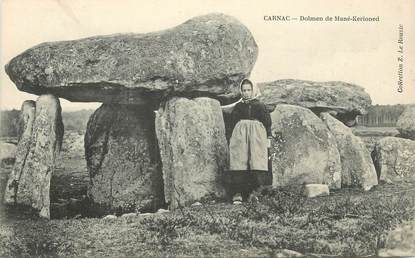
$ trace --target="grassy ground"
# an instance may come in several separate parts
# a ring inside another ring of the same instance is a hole
[[[169,213],[107,220],[95,218],[45,221],[32,218],[29,213],[23,215],[21,210],[9,209],[2,213],[0,233],[0,256],[12,255],[67,256],[243,256],[268,256],[276,253],[280,249],[290,249],[312,256],[360,256],[375,255],[378,249],[383,247],[386,233],[397,224],[405,220],[412,219],[415,213],[415,182],[408,181],[397,184],[380,185],[365,193],[355,189],[344,189],[333,192],[330,196],[306,199],[300,194],[300,188],[265,189],[257,194],[258,199],[239,206],[223,203],[212,204],[208,201],[201,206],[185,208]]]

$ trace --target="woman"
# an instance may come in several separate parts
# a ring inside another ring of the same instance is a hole
[[[230,151],[230,165],[227,177],[228,190],[233,198],[234,203],[242,202],[242,198],[246,199],[252,190],[262,185],[270,184],[270,176],[268,170],[268,148],[270,147],[271,131],[271,118],[264,104],[257,98],[260,94],[258,88],[249,79],[244,79],[240,84],[242,99],[235,105],[231,115],[232,124],[231,125],[233,129],[229,147]]]

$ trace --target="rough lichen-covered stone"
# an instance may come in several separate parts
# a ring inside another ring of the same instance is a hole
[[[388,182],[399,181],[403,179],[415,179],[415,141],[410,140],[396,137],[386,137],[379,140],[376,144],[372,155],[379,180]]]
[[[10,61],[6,67],[6,72],[21,91],[37,94],[49,92],[72,101],[93,101],[109,103],[140,104],[152,100],[157,100],[168,94],[217,97],[222,98],[234,97],[240,92],[238,87],[240,80],[249,75],[257,57],[257,46],[249,30],[235,18],[221,14],[209,14],[193,18],[173,28],[157,32],[142,34],[120,34],[92,37],[78,40],[44,43],[27,50]]]
[[[226,169],[227,163],[228,150],[222,113],[219,102],[209,98],[197,98],[193,100],[182,98],[172,98],[165,103],[164,107],[160,108],[156,117],[156,129],[163,167],[163,174],[165,190],[165,198],[172,209],[176,208],[181,205],[188,205],[206,196],[210,196],[214,195],[223,197],[224,193],[221,183],[222,172]]]
[[[411,220],[413,221],[408,221],[401,224],[396,227],[396,228],[389,232],[385,242],[385,248],[379,250],[378,255],[381,257],[415,257],[415,220]]]
[[[318,115],[320,112],[330,112],[339,120],[349,126],[355,125],[357,115],[361,115],[367,113],[366,109],[371,105],[371,101],[370,96],[366,93],[362,87],[352,84],[340,81],[318,82],[288,79],[290,80],[278,80],[270,82],[259,83],[258,85],[261,90],[262,96],[259,98],[271,109],[278,104],[287,104],[296,105],[308,108]]]
[[[306,184],[304,187],[304,193],[303,193],[307,198],[311,198],[321,196],[328,196],[330,193],[328,186],[324,184]]]
[[[300,185],[304,183],[309,184],[325,184],[331,189],[341,188],[341,168],[340,157],[334,137],[321,120],[316,115],[306,108],[295,106],[282,104],[276,106],[275,110],[271,113],[272,125],[272,145],[271,150],[273,181],[273,186]]]
[[[23,102],[21,109],[20,118],[22,122],[22,127],[21,132],[20,139],[17,145],[15,157],[16,157],[12,172],[10,173],[8,181],[6,187],[4,197],[5,202],[10,204],[16,202],[17,187],[22,176],[23,170],[29,151],[32,138],[32,131],[36,113],[36,106],[35,101],[27,100]]]
[[[50,181],[55,168],[55,159],[57,154],[60,150],[63,134],[63,126],[61,114],[61,109],[59,99],[52,95],[47,94],[39,97],[36,102],[36,109],[30,143],[29,151],[25,160],[18,185],[16,199],[17,203],[29,205],[40,211],[39,215],[46,218],[50,218]]]
[[[397,129],[399,132],[401,137],[413,140],[415,140],[415,106],[407,106],[399,118],[396,125]]]
[[[122,212],[129,212],[137,210],[155,211],[163,204],[163,189],[162,176],[160,168],[160,160],[158,152],[154,128],[154,112],[150,109],[145,109],[135,105],[104,104],[89,118],[85,139],[85,153],[88,171],[90,175],[91,181],[88,191],[89,196],[97,205],[97,213]]]
[[[353,134],[352,130],[336,119],[327,113],[322,113],[320,116],[327,126],[335,138],[340,155],[342,168],[342,186],[351,187],[359,187],[365,190],[370,190],[373,186],[378,184],[376,171],[371,157],[363,141],[358,137]]]

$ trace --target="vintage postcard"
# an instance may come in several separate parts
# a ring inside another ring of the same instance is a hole
[[[0,256],[121,257],[126,256],[243,256],[312,257],[415,256],[415,190],[415,108],[415,1],[407,0],[292,1],[192,0],[155,1],[113,0],[2,0],[1,5],[0,133],[1,175]]]

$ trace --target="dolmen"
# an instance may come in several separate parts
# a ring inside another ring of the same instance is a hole
[[[14,58],[6,65],[6,72],[19,90],[38,95],[38,101],[24,101],[21,113],[24,127],[16,152],[16,161],[6,188],[4,202],[28,205],[38,210],[41,217],[50,218],[49,198],[50,180],[62,141],[63,129],[59,97],[75,102],[101,102],[102,104],[89,119],[84,140],[85,154],[90,180],[87,195],[101,215],[120,213],[156,211],[165,206],[174,209],[192,204],[205,198],[224,198],[226,193],[221,180],[228,167],[228,120],[231,109],[221,108],[240,99],[239,84],[242,79],[249,77],[258,56],[258,47],[250,31],[234,17],[216,13],[193,18],[171,29],[143,34],[119,34],[68,41],[43,43],[27,50]],[[366,191],[378,183],[373,163],[361,142],[351,132],[349,126],[354,125],[356,115],[363,114],[372,101],[362,87],[342,82],[329,82],[323,83],[295,80],[258,83],[262,91],[262,99],[272,112],[272,146],[270,150],[274,186],[297,184],[325,184],[330,190],[345,187],[358,187]]]
[[[48,192],[50,187],[50,175],[53,171],[52,162],[58,148],[61,133],[50,134],[47,149],[41,158],[30,154],[35,146],[42,145],[35,134],[37,127],[48,126],[50,133],[62,123],[58,98],[63,98],[75,102],[103,102],[102,106],[92,115],[88,123],[85,139],[85,152],[90,180],[88,196],[105,213],[118,211],[156,210],[167,202],[173,208],[191,203],[204,196],[224,194],[219,178],[227,163],[227,145],[220,103],[239,96],[239,82],[250,74],[258,54],[257,44],[249,30],[235,18],[221,14],[209,14],[191,19],[173,28],[158,32],[143,34],[120,34],[87,38],[79,40],[43,43],[27,50],[14,58],[6,66],[6,72],[19,90],[38,95],[39,99],[47,97],[54,109],[49,118],[53,125],[42,122],[36,123],[37,114],[33,115],[35,122],[27,122],[27,140],[23,137],[19,144],[14,176],[9,179],[6,201],[30,205],[40,211],[40,215],[46,217],[51,216],[46,210],[49,201],[45,196],[26,198]],[[35,178],[40,180],[39,186],[25,194],[19,194],[25,184],[34,184]],[[39,105],[31,103],[32,109],[37,111]],[[36,164],[40,170],[29,169]]]

